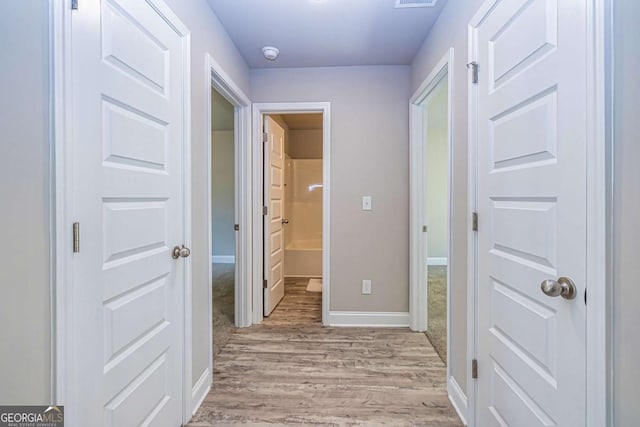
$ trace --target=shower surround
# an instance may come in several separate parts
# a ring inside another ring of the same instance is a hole
[[[285,218],[290,219],[285,229],[285,276],[294,277],[322,277],[322,204],[323,190],[322,159],[287,159],[286,163]]]

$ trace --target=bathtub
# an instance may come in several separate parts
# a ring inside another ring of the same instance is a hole
[[[289,243],[285,248],[285,256],[284,260],[285,268],[285,276],[292,277],[322,277],[322,243],[321,239],[313,240],[295,240]]]

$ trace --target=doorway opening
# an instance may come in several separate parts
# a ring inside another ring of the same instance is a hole
[[[211,87],[211,145],[210,149],[211,191],[211,264],[212,278],[211,282],[213,343],[213,357],[217,354],[227,342],[236,327],[235,318],[236,249],[235,174],[235,131],[234,106],[215,89]]]
[[[330,103],[277,103],[273,104],[254,104],[253,121],[255,141],[262,141],[263,150],[254,150],[254,170],[264,171],[254,175],[254,187],[263,196],[254,198],[256,216],[254,218],[254,282],[253,323],[261,323],[266,316],[270,322],[274,321],[274,309],[280,304],[289,315],[297,314],[301,320],[328,323],[329,315],[330,271],[329,243],[330,235],[329,180],[330,168]],[[288,288],[292,298],[286,298]]]
[[[268,280],[264,293],[264,317],[271,316],[280,302],[286,306],[287,320],[294,323],[298,320],[321,322],[322,282],[323,164],[323,113],[307,113],[303,114],[270,114],[265,116],[263,125],[266,137],[264,148],[264,181],[263,200],[267,210],[264,221],[265,233],[265,276]]]
[[[452,142],[453,116],[452,112],[453,84],[451,68],[454,57],[453,48],[449,48],[412,97],[410,103],[411,204],[410,221],[410,326],[412,330],[425,332],[434,349],[446,366],[446,383],[451,402],[463,420],[467,409],[467,403],[462,389],[453,374],[452,360],[460,360],[462,350],[451,348],[452,329],[462,328],[467,316],[462,307],[455,317],[453,311],[451,272],[456,266],[452,256],[454,252],[452,236],[452,179],[453,175],[452,156],[453,147]]]
[[[449,107],[447,72],[439,78],[434,88],[422,103],[424,115],[425,171],[425,224],[427,228],[426,250],[427,304],[427,324],[426,333],[434,348],[444,363],[447,364],[447,312],[449,288],[449,202],[450,198],[449,191],[449,151],[448,111]]]
[[[252,322],[252,295],[253,235],[251,165],[253,152],[251,148],[251,101],[208,53],[205,57],[206,68],[204,101],[206,121],[202,133],[207,139],[205,151],[193,155],[194,164],[206,164],[207,174],[203,191],[194,191],[205,206],[207,211],[203,221],[208,242],[206,250],[201,253],[208,268],[207,295],[193,299],[193,307],[207,301],[207,320],[205,325],[201,310],[194,310],[190,302],[187,306],[187,314],[189,342],[187,349],[191,349],[191,343],[205,334],[195,336],[194,331],[201,332],[205,326],[209,342],[208,368],[201,373],[193,373],[191,354],[187,358],[186,365],[187,377],[191,377],[193,386],[189,391],[189,400],[186,407],[196,409],[205,397],[212,380],[214,352],[220,350],[235,327],[242,328],[250,326]],[[222,324],[227,326],[222,330],[213,328]],[[232,282],[232,291],[228,288]]]

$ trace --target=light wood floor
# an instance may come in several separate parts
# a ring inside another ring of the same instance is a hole
[[[446,368],[423,333],[414,333],[406,329],[326,328],[321,326],[321,294],[305,292],[306,280],[287,279],[285,296],[275,311],[262,325],[237,330],[214,360],[214,384],[200,409],[188,426],[263,425],[317,425],[462,426],[448,400],[445,388]]]

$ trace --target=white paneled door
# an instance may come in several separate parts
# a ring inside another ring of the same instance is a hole
[[[285,136],[284,129],[270,117],[266,116],[264,120],[264,130],[268,137],[264,147],[264,196],[267,213],[264,217],[264,227],[265,231],[264,238],[264,276],[266,280],[266,286],[264,290],[264,315],[268,317],[284,295],[284,232],[283,225],[284,193],[284,140]]]
[[[73,380],[69,386],[74,426],[133,426],[146,425],[176,427],[182,424],[183,329],[186,250],[175,260],[172,255],[174,246],[185,244],[185,183],[184,62],[189,60],[181,36],[161,11],[167,9],[157,1],[123,0],[79,1],[79,9],[72,14],[72,52],[74,216],[80,224],[80,251],[73,255],[72,349],[74,364],[70,369]]]
[[[585,367],[586,197],[586,1],[544,0],[507,0],[496,2],[479,22],[475,36],[479,69],[478,94],[477,198],[479,218],[477,269],[478,357],[477,426],[585,426]],[[571,283],[575,284],[575,298],[570,298]]]

